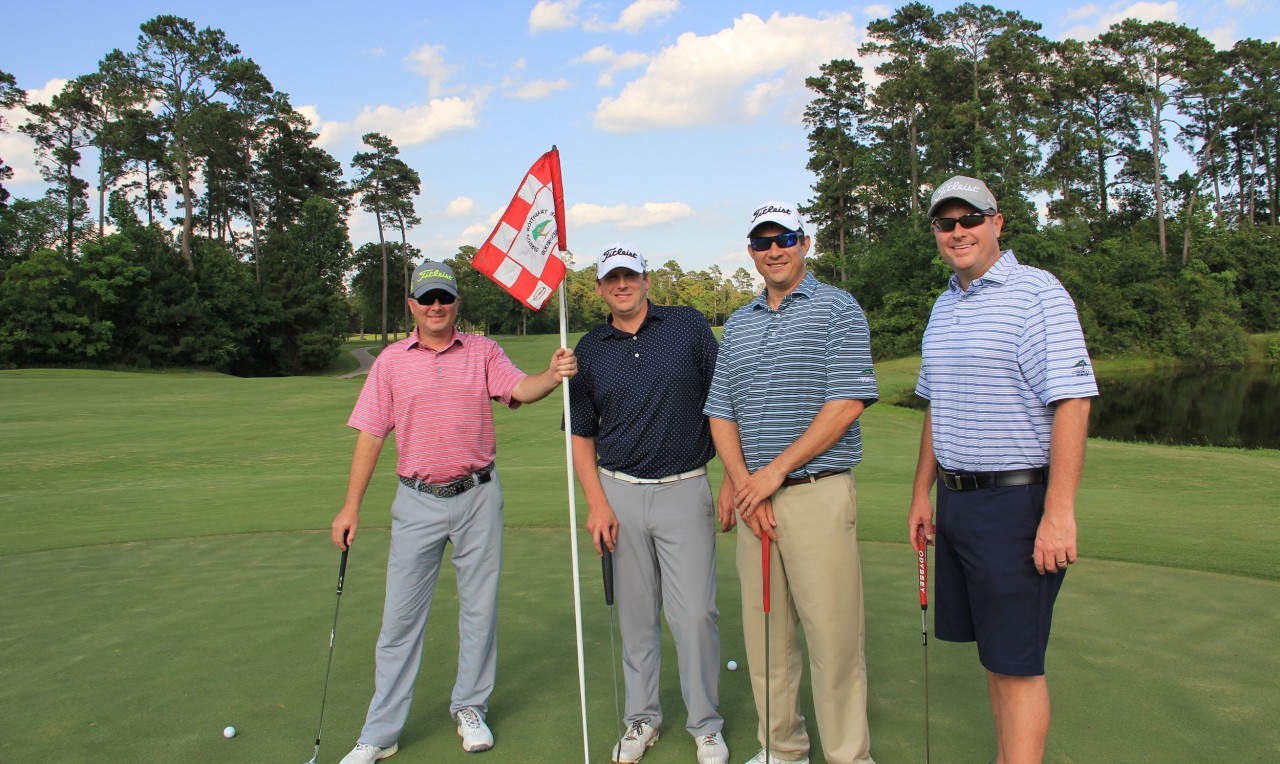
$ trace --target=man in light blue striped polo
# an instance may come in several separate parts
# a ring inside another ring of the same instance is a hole
[[[750,532],[738,531],[736,556],[741,585],[744,636],[763,749],[748,763],[809,762],[810,742],[799,704],[802,660],[797,623],[803,623],[809,656],[814,707],[826,761],[832,764],[869,764],[863,597],[856,529],[856,493],[851,469],[861,461],[860,413],[878,397],[864,312],[849,293],[818,282],[804,267],[810,245],[795,204],[767,201],[751,214],[747,249],[765,283],[764,291],[727,321],[705,409],[727,477],[719,495],[720,514],[734,524],[734,508]],[[770,619],[763,613],[762,534],[770,537]],[[767,659],[764,629],[769,628]]]
[[[908,522],[910,540],[919,552],[928,538],[936,541],[934,630],[940,640],[976,641],[995,722],[998,764],[1042,762],[1051,712],[1044,664],[1053,606],[1068,566],[1078,559],[1074,500],[1083,466],[1090,401],[1097,390],[1074,302],[1052,273],[1020,264],[1011,251],[1001,251],[998,241],[1003,222],[993,195],[981,180],[956,175],[933,192],[929,214],[939,253],[954,275],[936,302],[923,338],[922,365],[915,393],[928,401]],[[929,495],[936,483],[937,517]]]

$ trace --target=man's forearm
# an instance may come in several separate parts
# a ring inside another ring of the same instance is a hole
[[[932,443],[931,420],[931,410],[926,409],[920,440],[917,466],[913,483],[913,500],[928,498],[937,478],[937,462]]]
[[[741,444],[739,427],[735,421],[722,419],[711,416],[709,420],[712,439],[725,471],[726,476],[736,485],[745,480],[750,474],[746,464]]]
[[[772,460],[769,466],[784,476],[795,471],[832,447],[841,439],[865,409],[865,403],[860,400],[833,400],[824,404],[801,436]]]
[[[1075,494],[1078,487],[1083,469],[1087,438],[1088,421],[1091,402],[1090,398],[1063,399],[1056,403],[1050,443],[1050,465],[1046,501],[1046,506],[1073,506]]]
[[[606,504],[607,502],[597,469],[597,458],[596,443],[594,438],[573,435],[571,439],[573,456],[573,465],[578,480],[589,508],[595,506]]]
[[[522,403],[531,403],[539,401],[546,397],[560,385],[561,381],[560,375],[551,369],[549,369],[537,374],[527,376],[517,384],[512,393],[512,398]]]
[[[345,507],[358,509],[374,473],[385,439],[360,430],[358,434],[351,465],[345,501]]]

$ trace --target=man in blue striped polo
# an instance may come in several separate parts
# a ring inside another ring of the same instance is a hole
[[[767,201],[751,214],[747,249],[765,283],[764,291],[727,321],[706,406],[714,442],[727,474],[718,500],[722,515],[732,519],[734,507],[751,532],[738,531],[736,557],[741,584],[744,637],[760,725],[757,733],[763,748],[748,764],[809,761],[810,742],[799,704],[802,660],[797,623],[803,623],[809,653],[814,704],[825,759],[831,764],[872,763],[867,725],[863,595],[856,531],[856,493],[851,469],[861,461],[860,413],[878,397],[864,312],[849,293],[818,282],[804,267],[811,240],[806,236],[795,204]],[[763,612],[762,533],[770,537],[770,579],[771,619]],[[769,711],[766,715],[766,666],[769,672]],[[769,629],[767,660],[763,629]]]
[[[1068,566],[1078,559],[1074,499],[1083,465],[1090,399],[1098,394],[1074,302],[1052,273],[1020,264],[1011,251],[1001,252],[998,239],[1004,223],[993,194],[981,180],[957,175],[933,192],[929,216],[941,258],[954,272],[947,288],[936,301],[924,337],[916,394],[928,400],[908,521],[909,538],[919,552],[925,539],[936,539],[935,632],[940,640],[977,642],[979,659],[985,670],[997,736],[997,764],[1042,762],[1051,713],[1044,661],[1053,606]],[[929,494],[937,484],[937,518]]]

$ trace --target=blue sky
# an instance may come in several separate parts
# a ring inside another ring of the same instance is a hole
[[[897,5],[806,0],[772,3],[677,0],[500,0],[464,3],[381,0],[350,2],[271,0],[34,2],[5,2],[0,25],[5,31],[0,68],[15,75],[32,100],[47,100],[67,79],[93,70],[108,50],[134,48],[141,22],[165,12],[223,30],[311,120],[323,146],[348,168],[361,134],[374,130],[389,135],[424,181],[416,209],[425,222],[409,236],[431,258],[451,257],[461,244],[481,245],[528,166],[554,143],[561,151],[570,244],[576,268],[590,262],[605,245],[620,241],[635,245],[657,266],[673,259],[688,271],[718,264],[726,273],[751,264],[745,252],[746,217],[758,202],[775,199],[805,202],[813,195],[801,114],[808,97],[802,81],[832,58],[856,58],[868,21],[890,15]],[[1123,17],[1184,22],[1225,48],[1243,36],[1280,40],[1280,0],[1101,2],[994,2],[1040,23],[1047,37],[1089,39]],[[17,173],[8,186],[15,195],[33,197],[44,193],[27,139],[11,131],[0,135],[0,155]],[[371,216],[356,212],[351,221],[354,245],[377,239]],[[4,115],[11,127],[22,122],[23,114]],[[935,10],[950,10],[956,2],[936,2]]]

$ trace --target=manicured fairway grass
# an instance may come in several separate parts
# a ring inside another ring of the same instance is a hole
[[[0,552],[0,761],[118,762],[149,761],[299,762],[311,757],[333,611],[338,556],[324,532],[341,499],[353,436],[344,423],[362,381],[319,378],[243,380],[213,375],[158,375],[35,370],[0,373],[0,518],[6,541]],[[1280,569],[1273,554],[1280,536],[1271,493],[1280,482],[1280,453],[1090,443],[1089,465],[1079,502],[1083,561],[1072,570],[1057,613],[1049,661],[1055,709],[1049,762],[1265,762],[1280,759],[1280,732],[1270,718],[1280,691],[1280,662],[1273,645],[1280,609]],[[550,401],[498,415],[500,472],[507,499],[499,681],[490,712],[499,747],[487,754],[463,754],[446,711],[456,646],[456,598],[451,568],[441,576],[417,700],[396,761],[582,761],[559,394]],[[914,412],[875,405],[865,416],[867,459],[857,471],[866,591],[873,750],[881,764],[922,759],[921,651],[912,554],[901,538],[921,416]],[[381,604],[393,462],[390,450],[368,499],[343,598],[321,760],[335,763],[354,741],[372,688],[372,650]],[[930,641],[931,742],[934,762],[984,762],[994,753],[985,696],[972,646]],[[592,761],[605,761],[616,730],[607,620],[594,552],[581,545]],[[755,722],[745,670],[722,673],[722,708],[735,764],[755,752]],[[655,764],[692,761],[670,643],[663,675],[664,738],[644,759]],[[732,536],[721,536],[719,546],[722,658],[743,659]],[[514,359],[529,371],[545,367],[554,338],[501,338]],[[886,364],[880,371],[883,390],[910,386],[910,361]],[[230,723],[241,733],[229,742],[219,732]]]

